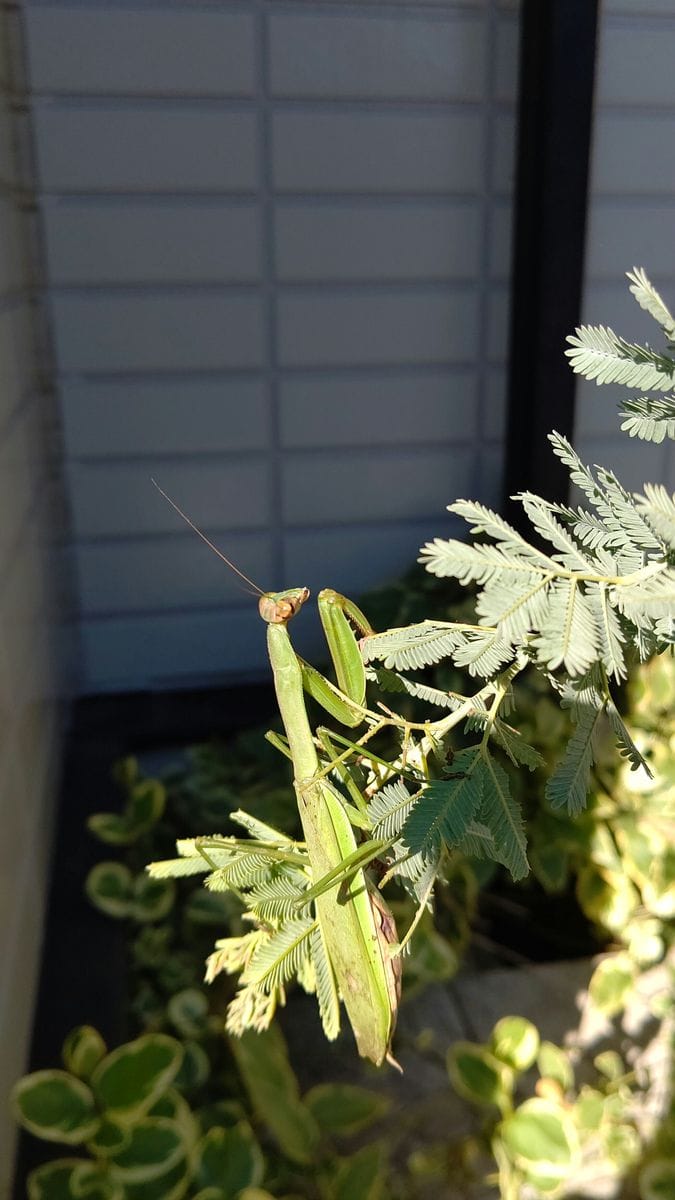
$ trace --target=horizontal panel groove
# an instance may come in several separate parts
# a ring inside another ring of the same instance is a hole
[[[305,456],[310,459],[330,458],[338,451],[348,453],[355,459],[368,456],[374,451],[381,459],[404,451],[410,453],[473,448],[477,443],[474,435],[461,434],[455,439],[446,438],[412,442],[406,439],[396,442],[369,438],[367,448],[360,441],[340,442],[338,448],[334,445],[299,445],[291,442],[285,446],[285,453],[295,456]],[[205,449],[191,450],[188,457],[181,448],[172,453],[164,451],[156,455],[106,452],[102,454],[66,454],[63,461],[90,466],[129,465],[138,466],[145,463],[157,470],[157,464],[175,465],[194,461],[213,463],[222,462],[225,468],[233,461],[240,462],[263,462],[267,460],[268,451],[217,450]],[[490,448],[493,444],[492,439],[483,437],[479,440],[481,447]]]
[[[255,367],[248,371],[244,368],[226,368],[202,369],[191,367],[184,370],[154,367],[146,370],[92,371],[59,370],[54,377],[62,382],[114,383],[120,385],[131,380],[142,382],[192,378],[196,379],[231,378],[236,376],[261,375],[261,368]],[[395,372],[417,373],[441,368],[445,371],[460,372],[477,365],[474,357],[456,358],[446,360],[423,362],[414,359],[394,362],[390,358],[355,365],[336,362],[280,365],[276,373],[281,377],[294,374],[311,375],[320,372],[325,375],[347,375],[350,371]],[[493,367],[502,366],[505,362],[504,354],[493,353],[480,360]]]
[[[467,274],[463,276],[440,279],[419,278],[346,280],[325,278],[306,280],[285,279],[273,286],[278,295],[310,294],[325,297],[327,289],[341,295],[372,296],[413,292],[417,294],[462,291],[474,291],[477,286],[475,274]],[[110,297],[115,300],[126,297],[201,296],[249,297],[260,291],[262,285],[258,281],[229,283],[196,281],[169,283],[105,283],[54,285],[48,291],[52,297]],[[24,298],[31,293],[23,291],[15,293]],[[0,295],[0,310],[4,307]]]
[[[46,93],[32,92],[32,105],[22,105],[22,112],[33,111],[37,116],[57,112],[116,113],[151,113],[159,111],[168,115],[173,108],[177,112],[232,113],[256,113],[258,104],[257,97],[230,97],[194,96],[175,93],[152,97],[133,93],[127,95],[111,94]],[[479,116],[485,112],[485,101],[480,99],[431,99],[427,97],[389,97],[364,95],[346,98],[332,97],[270,97],[269,106],[273,114],[294,113],[308,115],[357,115],[370,114],[421,115],[442,113]],[[494,98],[490,108],[497,113],[513,114],[515,110],[515,100]]]

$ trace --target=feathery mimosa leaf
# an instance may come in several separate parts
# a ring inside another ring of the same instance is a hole
[[[545,766],[545,761],[538,751],[525,740],[518,730],[514,729],[499,718],[495,718],[491,724],[490,734],[505,752],[514,765],[524,765],[531,771]]]
[[[514,498],[520,501],[526,514],[536,530],[561,553],[554,557],[570,570],[586,573],[593,573],[596,565],[583,554],[572,536],[559,524],[551,510],[552,505],[529,492],[517,494]]]
[[[309,938],[317,923],[313,916],[307,915],[290,920],[256,948],[241,977],[242,982],[247,985],[251,985],[268,993],[282,987],[296,975],[303,961],[310,952]]]
[[[636,496],[636,506],[646,520],[670,549],[675,549],[675,494],[671,495],[663,485],[646,483],[644,487],[644,495]]]
[[[649,280],[643,268],[633,267],[632,271],[626,273],[630,283],[629,289],[639,305],[653,317],[661,327],[667,339],[671,341],[675,340],[675,320],[659,294]]]
[[[385,633],[371,635],[361,640],[361,651],[364,662],[383,661],[386,668],[399,670],[418,669],[428,665],[432,665],[449,656],[457,644],[463,640],[463,626],[447,622],[424,621],[418,624],[389,630]]]
[[[539,661],[545,664],[551,672],[561,666],[572,676],[582,675],[596,661],[598,648],[597,643],[598,636],[592,613],[578,583],[573,579],[564,579],[554,582],[549,593],[549,602],[545,616],[541,624],[541,632],[534,642],[537,648]]]
[[[624,417],[620,428],[633,437],[659,444],[667,438],[675,440],[675,398],[635,397],[622,400],[619,405],[619,414]]]
[[[467,667],[470,675],[490,678],[497,673],[513,656],[513,650],[511,644],[503,639],[496,630],[487,630],[473,633],[467,636],[465,645],[456,650],[453,656],[456,666]]]
[[[368,806],[368,814],[372,824],[372,831],[373,837],[386,839],[397,836],[400,832],[417,798],[409,793],[402,781],[398,780],[381,788],[372,798]]]
[[[623,648],[625,640],[616,611],[610,604],[607,585],[603,584],[594,584],[586,587],[586,600],[593,614],[598,637],[598,648],[603,664],[609,675],[620,681],[626,677],[627,673]]]
[[[546,797],[554,808],[566,807],[571,815],[577,815],[586,807],[587,795],[590,784],[590,774],[593,763],[593,737],[599,720],[604,710],[603,703],[596,707],[589,704],[577,707],[577,722],[576,727],[567,745],[563,758],[548,781],[546,788]]]
[[[675,362],[668,357],[654,352],[650,348],[627,342],[606,326],[582,326],[566,339],[571,347],[565,353],[574,372],[600,384],[617,384],[649,390],[671,391],[675,372]]]
[[[526,852],[526,842],[522,815],[519,804],[511,796],[508,774],[492,756],[484,752],[481,758],[482,773],[484,777],[483,788],[484,795],[478,819],[487,826],[494,840],[497,859],[505,865],[515,880],[525,877],[529,869]]]
[[[469,824],[479,808],[482,798],[483,777],[481,772],[474,770],[479,763],[480,747],[474,747],[458,752],[453,760],[451,778],[431,781],[418,796],[401,833],[401,839],[412,854],[424,853],[432,854],[441,842],[453,847],[464,838]]]
[[[454,710],[461,706],[463,699],[453,692],[445,692],[439,689],[415,680],[411,680],[398,673],[386,668],[367,668],[366,673],[366,678],[377,683],[382,690],[398,694],[405,693],[423,701],[447,709]]]
[[[654,777],[647,762],[635,744],[613,700],[610,698],[605,705],[610,726],[618,741],[620,752],[630,762],[632,770],[643,769],[650,779]]]
[[[316,981],[316,993],[324,1034],[329,1041],[335,1040],[340,1030],[340,1013],[338,989],[332,965],[319,923],[310,935],[310,953]]]

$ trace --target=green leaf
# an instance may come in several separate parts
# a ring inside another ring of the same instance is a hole
[[[619,405],[619,413],[624,419],[621,423],[621,429],[630,436],[657,444],[662,443],[666,437],[670,439],[675,439],[675,399],[667,398],[642,396],[622,400]]]
[[[522,1169],[528,1173],[559,1182],[571,1173],[578,1156],[578,1141],[573,1123],[564,1110],[545,1100],[535,1098],[525,1102],[510,1116],[503,1121],[499,1130],[499,1135],[513,1161]]]
[[[45,1164],[31,1171],[27,1179],[27,1194],[28,1200],[73,1200],[75,1193],[73,1189],[73,1177],[76,1172],[80,1171],[83,1165],[88,1165],[85,1160],[72,1158],[55,1160]]]
[[[598,634],[592,612],[580,585],[573,579],[558,579],[551,586],[548,593],[548,604],[540,625],[540,633],[534,640],[539,660],[551,672],[562,666],[571,677],[584,675],[598,657]]]
[[[593,740],[600,717],[603,711],[603,705],[596,708],[590,705],[579,708],[576,727],[568,742],[563,758],[547,781],[545,796],[555,810],[566,806],[569,813],[575,817],[586,807],[587,796],[590,785],[590,774],[593,763]]]
[[[387,1098],[379,1094],[355,1085],[336,1083],[319,1084],[310,1090],[303,1100],[323,1131],[330,1134],[348,1134],[358,1132],[380,1118],[388,1111],[390,1104]]]
[[[167,1016],[181,1036],[191,1038],[198,1038],[204,1035],[208,1029],[209,1003],[208,998],[202,990],[195,988],[187,988],[180,991],[171,996],[167,1003]]]
[[[330,1200],[381,1200],[386,1182],[384,1171],[384,1150],[379,1142],[364,1147],[349,1158],[340,1161],[330,1186],[329,1194]]]
[[[454,847],[465,837],[471,821],[482,803],[485,778],[484,772],[480,768],[480,747],[473,747],[459,752],[453,760],[451,778],[431,781],[418,795],[401,832],[401,838],[411,854],[433,854],[441,842]]]
[[[166,1174],[186,1159],[189,1148],[178,1125],[170,1119],[161,1117],[146,1117],[130,1128],[128,1144],[112,1157],[115,1175],[127,1186],[134,1183],[146,1183]]]
[[[160,921],[171,911],[175,898],[175,885],[172,879],[153,879],[146,872],[142,872],[134,879],[132,896],[129,915],[135,920],[142,923]]]
[[[491,1035],[489,1045],[495,1057],[518,1072],[528,1070],[535,1061],[539,1047],[539,1034],[537,1028],[528,1020],[519,1016],[506,1016],[496,1023]]]
[[[109,916],[116,918],[126,918],[130,913],[133,891],[133,874],[124,864],[112,861],[97,863],[88,874],[85,883],[86,894],[95,907]]]
[[[470,1042],[457,1041],[449,1049],[446,1060],[449,1076],[454,1088],[460,1095],[476,1104],[500,1107],[509,1096],[512,1087],[510,1071],[484,1046]]]
[[[481,769],[484,775],[483,798],[479,818],[488,828],[494,840],[497,859],[506,866],[515,880],[525,877],[529,869],[526,853],[526,843],[521,808],[511,796],[508,776],[503,768],[490,755],[483,753],[481,761]]]
[[[87,1141],[96,1132],[100,1120],[91,1089],[79,1079],[61,1070],[43,1070],[25,1076],[16,1083],[11,1092],[11,1104],[17,1121],[32,1133],[44,1140],[74,1145]]]
[[[320,923],[318,923],[310,938],[310,946],[311,962],[314,973],[316,995],[324,1034],[329,1041],[335,1040],[340,1030],[340,1008],[338,988],[334,970],[324,938]]]
[[[198,1144],[195,1155],[194,1184],[197,1188],[218,1187],[228,1200],[232,1200],[246,1187],[255,1186],[261,1182],[264,1174],[264,1161],[262,1152],[247,1122],[240,1122],[235,1128],[212,1128]]]
[[[308,915],[288,921],[277,931],[257,946],[242,976],[244,982],[271,993],[297,975],[309,953],[309,940],[316,923],[313,916]]]
[[[312,1162],[320,1134],[314,1117],[300,1099],[299,1085],[290,1065],[285,1043],[277,1027],[273,1026],[261,1034],[245,1032],[241,1038],[230,1038],[230,1046],[245,1087],[255,1111],[269,1129],[283,1153],[294,1161],[307,1164]]]
[[[124,1150],[130,1143],[131,1136],[128,1128],[108,1117],[104,1117],[94,1135],[87,1143],[87,1149],[96,1157],[108,1157]]]
[[[642,1168],[639,1176],[640,1200],[671,1200],[675,1192],[675,1162],[671,1159],[660,1158],[652,1161]]]
[[[558,1083],[564,1093],[570,1090],[574,1083],[574,1073],[568,1056],[564,1050],[550,1042],[542,1041],[537,1056],[537,1066],[541,1077],[551,1079]]]
[[[99,1032],[91,1026],[83,1025],[75,1028],[67,1035],[62,1048],[62,1057],[64,1065],[69,1072],[86,1081],[90,1078],[93,1071],[106,1053],[106,1046]]]
[[[130,845],[151,829],[163,814],[166,799],[164,787],[158,780],[146,779],[134,783],[130,788],[125,809],[122,814],[109,813],[95,814],[87,819],[87,828],[99,839],[111,845]]]
[[[208,1079],[211,1071],[211,1060],[201,1044],[192,1040],[184,1040],[183,1045],[183,1059],[179,1070],[174,1080],[174,1086],[181,1091],[187,1092],[195,1090],[202,1086]]]
[[[147,1113],[171,1084],[179,1069],[183,1053],[179,1042],[165,1034],[147,1034],[114,1050],[99,1064],[92,1078],[92,1086],[99,1102],[110,1115],[123,1122],[134,1121]]]
[[[622,1010],[635,979],[635,968],[628,956],[621,953],[601,961],[595,969],[589,983],[589,995],[596,1007],[607,1017],[612,1017]]]
[[[618,1052],[611,1050],[607,1050],[597,1055],[593,1060],[593,1064],[598,1072],[610,1081],[614,1082],[627,1072],[625,1066]]]

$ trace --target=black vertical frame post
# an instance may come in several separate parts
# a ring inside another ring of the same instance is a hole
[[[573,432],[575,379],[564,356],[565,338],[580,320],[592,124],[598,0],[523,0],[521,15],[521,46],[509,368],[504,510],[515,524],[520,522],[522,510],[508,499],[513,493],[529,489],[549,499],[566,499],[568,474],[552,453],[545,436],[552,428],[570,438]]]

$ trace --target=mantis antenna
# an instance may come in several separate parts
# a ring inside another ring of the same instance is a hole
[[[152,476],[151,482],[162,496],[188,525],[222,561],[237,575],[254,589],[256,593],[262,597],[265,593],[224,555],[220,549],[216,546],[162,488]]]

